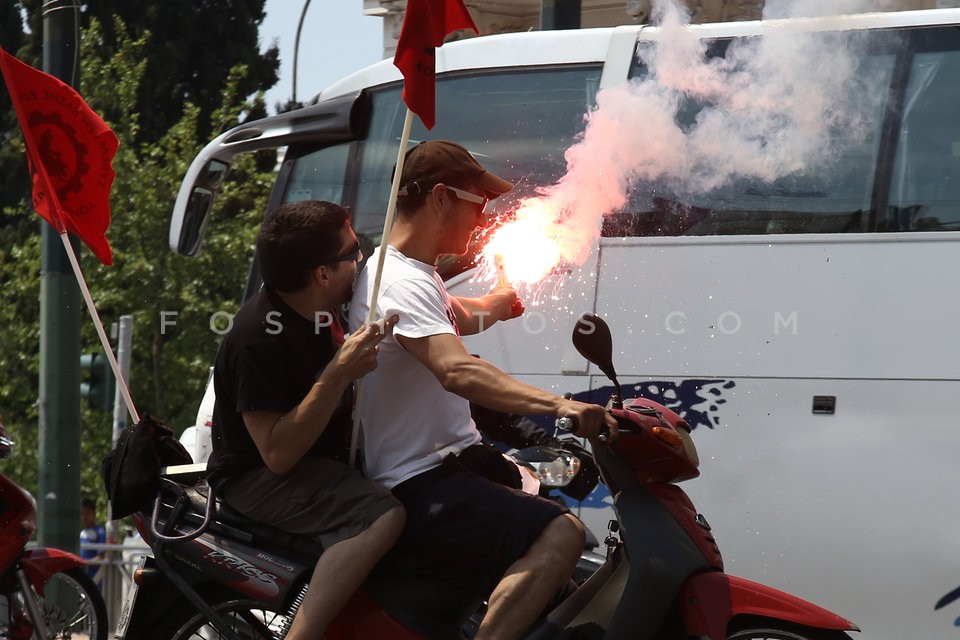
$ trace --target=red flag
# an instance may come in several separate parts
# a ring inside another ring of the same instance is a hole
[[[435,123],[435,48],[441,46],[449,33],[462,29],[471,29],[476,33],[480,33],[462,0],[407,0],[406,11],[396,49],[394,64],[404,76],[403,99],[409,109],[418,115],[427,129],[432,129]]]
[[[33,184],[33,205],[37,213],[60,233],[68,230],[80,238],[104,265],[112,264],[112,253],[105,235],[110,223],[109,196],[115,174],[111,163],[118,147],[118,138],[73,88],[54,77],[23,63],[0,48],[0,68],[8,89],[24,136]]]

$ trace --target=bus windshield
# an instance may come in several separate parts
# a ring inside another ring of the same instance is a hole
[[[601,70],[600,64],[546,68],[483,71],[442,75],[437,84],[437,124],[429,133],[415,117],[410,140],[411,145],[425,139],[451,139],[469,148],[489,170],[515,183],[515,190],[491,203],[487,210],[491,217],[512,210],[519,199],[533,195],[538,187],[555,182],[565,171],[564,151],[574,143],[576,135],[583,129],[584,115],[594,106]],[[354,228],[368,248],[379,244],[406,106],[400,98],[401,85],[396,83],[371,91],[372,112],[368,134],[360,141],[318,149],[292,148],[293,166],[283,190],[283,202],[313,198],[340,202],[351,210]],[[447,278],[472,266],[476,255],[471,254],[442,261],[441,274]]]

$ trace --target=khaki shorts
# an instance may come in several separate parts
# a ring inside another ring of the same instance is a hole
[[[250,519],[287,531],[316,539],[327,548],[343,540],[351,538],[365,530],[386,512],[401,505],[386,488],[364,477],[356,470],[341,462],[308,454],[293,469],[280,476],[263,467],[226,481],[221,489],[221,496],[231,507]]]

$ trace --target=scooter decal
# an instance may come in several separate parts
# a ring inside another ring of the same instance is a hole
[[[238,557],[219,550],[212,550],[205,555],[204,559],[212,563],[223,567],[234,573],[251,579],[263,587],[269,596],[274,596],[280,591],[276,582],[277,576],[262,571],[252,564]]]
[[[296,567],[292,564],[275,557],[259,551],[256,556],[257,558],[280,568],[289,573],[293,573],[296,571]]]

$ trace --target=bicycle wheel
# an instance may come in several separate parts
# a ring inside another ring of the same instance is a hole
[[[107,640],[108,628],[109,624],[104,599],[91,578],[81,568],[75,567],[52,575],[44,587],[42,595],[35,593],[31,596],[36,598],[49,635],[50,640]],[[7,637],[7,629],[2,626],[7,624],[11,612],[26,610],[22,592],[12,591],[0,604],[0,608],[4,614],[0,623],[0,636]]]

